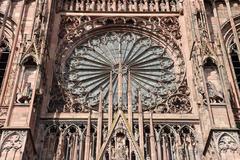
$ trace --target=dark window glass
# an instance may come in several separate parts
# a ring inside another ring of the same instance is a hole
[[[236,44],[234,42],[231,46],[231,58],[235,73],[238,86],[240,89],[240,63],[238,55],[239,54],[237,48]]]
[[[3,41],[0,45],[0,86],[1,88],[2,84],[6,68],[9,55],[10,51],[10,50],[9,46],[8,46],[6,41]]]

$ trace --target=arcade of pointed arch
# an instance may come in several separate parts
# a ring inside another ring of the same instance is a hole
[[[96,12],[94,11],[103,12],[171,12],[175,13],[174,12],[178,13],[178,12],[182,13],[183,11],[183,0],[132,0],[64,0],[58,2],[56,9],[59,12],[73,11],[76,12]]]

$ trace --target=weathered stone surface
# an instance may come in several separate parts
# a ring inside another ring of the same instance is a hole
[[[240,120],[240,95],[239,91],[240,77],[240,41],[240,2],[227,0],[220,1],[194,0],[63,0],[56,1],[50,0],[1,0],[0,5],[0,76],[1,80],[0,101],[0,125],[1,129],[0,152],[0,159],[13,160],[31,159],[50,160],[60,159],[69,160],[81,159],[88,160],[134,160],[187,159],[191,160],[202,159],[226,159],[239,160],[239,131],[237,127]]]

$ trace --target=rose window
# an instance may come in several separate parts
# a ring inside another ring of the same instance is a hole
[[[169,96],[177,90],[184,78],[184,63],[180,51],[176,49],[171,49],[170,45],[160,41],[155,38],[132,32],[123,32],[118,31],[112,32],[102,33],[86,40],[78,45],[68,57],[66,57],[64,62],[66,65],[62,66],[62,80],[66,91],[77,103],[81,104],[85,103],[88,107],[97,108],[97,103],[99,99],[99,94],[101,93],[105,107],[109,102],[109,95],[112,95],[112,102],[113,106],[119,106],[120,102],[123,107],[125,107],[130,103],[135,104],[137,100],[137,95],[142,95],[145,109],[149,108],[152,104],[156,103],[160,104],[165,102]],[[129,101],[129,94],[131,94],[130,99]],[[148,102],[149,98],[151,102]]]

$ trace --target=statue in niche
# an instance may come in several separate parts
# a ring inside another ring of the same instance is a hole
[[[95,10],[96,0],[92,0],[91,4],[90,5],[90,10],[93,11]]]
[[[126,139],[125,135],[120,134],[122,135],[117,135],[116,138],[115,146],[112,147],[112,160],[128,160],[129,158],[128,154],[129,150],[127,145],[126,147]]]
[[[30,101],[32,96],[32,92],[31,83],[27,82],[26,82],[25,86],[22,92],[21,93],[17,93],[17,95],[16,99],[17,103],[21,103],[28,104]]]
[[[144,11],[148,11],[148,0],[143,0],[144,2],[143,9]]]
[[[117,11],[117,0],[113,0],[112,5],[112,7],[113,11]]]
[[[36,68],[36,64],[33,58],[32,57],[28,57],[30,58],[27,58],[23,65],[22,72],[19,81],[20,82],[18,88],[19,88],[17,92],[16,98],[16,102],[18,103],[22,103],[26,104],[30,103],[32,95],[32,93],[34,86],[33,86],[35,79]]]
[[[132,0],[129,1],[128,9],[131,13],[134,9],[134,4]]]
[[[142,12],[144,8],[144,3],[142,1],[138,4],[139,6],[139,11],[141,11]]]
[[[107,125],[104,125],[103,128],[103,141],[105,142],[107,138],[108,134],[108,129]]]
[[[91,4],[89,0],[87,0],[86,5],[86,11],[90,11]]]
[[[206,82],[209,98],[210,103],[219,103],[223,102],[224,98],[222,90],[222,87],[220,82],[219,73],[218,75],[217,67],[213,65],[209,66],[205,66],[204,73],[205,71]]]
[[[133,11],[138,11],[138,7],[137,0],[133,0],[133,4],[134,2],[133,7]]]
[[[214,84],[214,82],[213,84],[210,80],[208,83],[207,81],[207,86],[210,102],[211,103],[219,103],[223,101],[223,96],[222,92],[219,91]]]
[[[173,12],[177,11],[176,5],[174,1],[172,0],[170,3],[171,11]]]
[[[160,4],[160,10],[162,11],[166,11],[167,10],[166,5],[163,1],[164,0],[162,0]]]
[[[135,130],[134,134],[134,138],[137,143],[139,139],[139,133],[138,128],[135,124],[134,127],[134,132]]]
[[[155,7],[154,7],[156,11],[159,11],[159,0],[154,0]]]
[[[84,0],[81,0],[80,4],[79,2],[79,9],[80,11],[84,11]]]
[[[108,11],[112,11],[112,4],[111,0],[108,0],[107,3],[107,9]]]
[[[149,9],[152,13],[155,9],[155,5],[153,1],[154,0],[151,0],[149,5]]]
[[[97,11],[102,11],[102,5],[101,1],[97,1],[97,5],[96,3],[97,7]]]
[[[120,0],[118,3],[118,11],[123,11],[123,4]]]
[[[101,7],[102,11],[106,11],[106,9],[107,3],[106,5],[106,0],[103,0],[102,3]]]
[[[127,11],[127,0],[123,0],[123,7],[122,7],[124,11]]]

